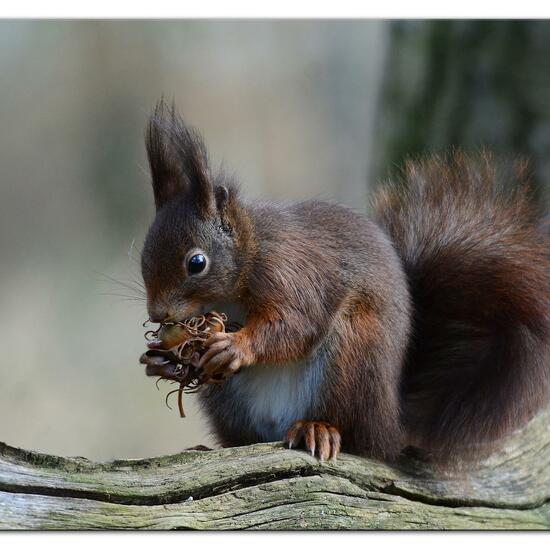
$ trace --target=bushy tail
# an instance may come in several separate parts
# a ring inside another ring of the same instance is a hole
[[[500,168],[487,153],[472,157],[456,152],[446,157],[436,157],[406,164],[404,179],[383,189],[375,198],[375,216],[391,237],[405,265],[414,302],[414,335],[408,358],[404,383],[403,419],[416,444],[442,460],[483,452],[492,443],[524,423],[550,398],[550,237],[544,229],[520,170]]]

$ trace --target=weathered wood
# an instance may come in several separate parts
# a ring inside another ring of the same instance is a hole
[[[95,463],[82,458],[63,458],[26,451],[0,444],[0,529],[117,529],[132,528],[157,529],[550,529],[550,411],[535,418],[526,429],[510,438],[498,452],[467,473],[438,472],[421,462],[406,458],[396,467],[345,454],[336,462],[320,462],[304,452],[286,450],[278,443],[204,452],[188,451],[176,455],[145,459]]]

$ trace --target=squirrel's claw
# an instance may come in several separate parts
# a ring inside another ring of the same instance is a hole
[[[238,333],[216,333],[205,342],[206,351],[202,356],[199,363],[199,367],[203,369],[203,376],[208,380],[217,380],[222,381],[236,373],[240,368],[248,363],[241,347]]]
[[[297,446],[304,440],[305,447],[313,456],[317,455],[321,461],[327,460],[328,458],[335,459],[340,451],[341,442],[341,438],[340,434],[336,428],[328,423],[320,421],[297,421],[292,426],[287,433],[284,441],[288,444],[289,449]]]

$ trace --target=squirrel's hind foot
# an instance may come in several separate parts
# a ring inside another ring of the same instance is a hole
[[[341,445],[341,436],[338,429],[326,422],[320,421],[297,421],[291,427],[287,433],[284,440],[289,449],[296,447],[303,441],[306,449],[310,452],[312,456],[317,455],[321,461],[325,460],[329,458],[334,459],[338,456]]]

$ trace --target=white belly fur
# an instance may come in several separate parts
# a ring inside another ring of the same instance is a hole
[[[320,349],[311,358],[302,362],[273,365],[255,365],[243,368],[239,374],[231,378],[225,383],[224,391],[231,394],[232,401],[236,403],[239,410],[238,415],[244,423],[252,427],[264,441],[278,441],[282,439],[293,422],[302,419],[315,407],[315,402],[323,376],[326,358]],[[225,302],[205,306],[204,311],[216,310],[227,313],[229,320],[245,324],[246,312],[238,304]]]
[[[276,365],[257,365],[245,368],[231,380],[231,391],[235,399],[242,408],[241,414],[245,416],[244,421],[252,426],[264,441],[278,441],[282,439],[293,422],[305,418],[315,405],[315,401],[322,378],[324,369],[322,355],[318,355],[307,362]]]

